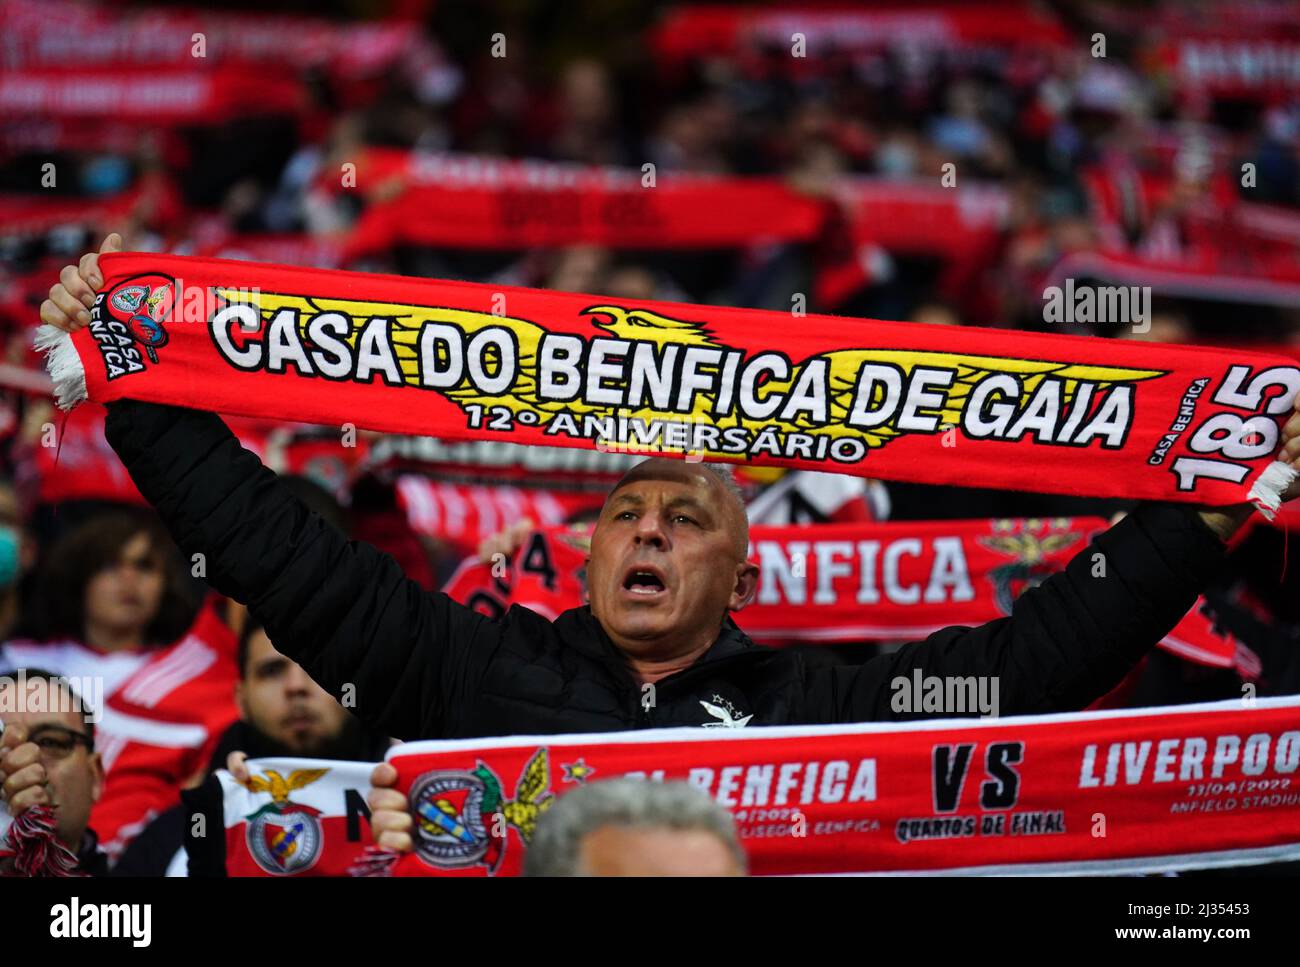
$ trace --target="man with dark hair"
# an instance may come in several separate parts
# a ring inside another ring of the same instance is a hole
[[[104,875],[107,861],[98,848],[97,836],[89,827],[90,810],[102,791],[104,774],[99,756],[94,750],[94,726],[91,713],[68,681],[42,669],[26,668],[0,678],[0,720],[5,727],[0,739],[0,795],[12,820],[37,804],[51,808],[56,840],[76,856],[79,871],[88,875]],[[12,874],[13,858],[0,856],[0,875]]]
[[[239,641],[240,680],[235,691],[241,718],[224,733],[209,762],[209,773],[195,790],[182,793],[183,803],[159,815],[131,842],[113,869],[114,875],[160,875],[188,867],[192,875],[221,875],[225,848],[218,835],[202,841],[187,836],[191,813],[211,814],[210,824],[220,829],[220,789],[210,772],[226,767],[239,779],[247,778],[245,758],[284,757],[376,761],[382,758],[390,743],[387,738],[373,733],[309,678],[300,666],[277,651],[258,621],[248,620]],[[189,855],[187,863],[177,856],[183,847]]]
[[[217,753],[241,751],[254,756],[307,756],[343,759],[354,757],[367,758],[376,748],[382,754],[389,742],[368,732],[342,705],[314,682],[299,665],[276,650],[262,625],[251,617],[241,634],[238,654],[240,677],[235,696],[241,719],[223,737]],[[364,751],[367,755],[353,756]]]

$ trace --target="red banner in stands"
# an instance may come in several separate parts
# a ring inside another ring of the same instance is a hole
[[[326,269],[342,267],[344,243],[336,237],[320,237],[306,234],[264,235],[235,234],[201,245],[194,254],[207,257],[286,264]]]
[[[0,194],[0,237],[10,238],[37,235],[69,225],[105,225],[122,220],[140,201],[142,193],[138,187],[111,196],[94,198],[53,198],[32,194]],[[48,294],[49,283],[45,287]]]
[[[427,49],[420,23],[393,20],[342,24],[322,17],[196,9],[122,8],[115,5],[58,0],[0,0],[0,19],[5,25],[4,67],[43,71],[75,63],[82,67],[103,67],[116,71],[137,66],[209,66],[233,62],[245,64],[256,77],[270,67],[323,68],[342,79],[374,76]]]
[[[1207,248],[1187,256],[1174,259],[1145,258],[1126,254],[1095,252],[1080,252],[1065,256],[1052,269],[1044,284],[1061,286],[1068,279],[1081,280],[1094,279],[1131,286],[1149,287],[1154,293],[1185,298],[1285,306],[1300,304],[1300,263],[1288,255],[1260,259],[1248,266],[1233,254]]]
[[[807,52],[831,50],[869,51],[892,45],[939,47],[1060,47],[1069,42],[1069,35],[1050,13],[1030,3],[974,3],[966,4],[903,5],[895,9],[872,9],[846,4],[749,8],[703,4],[671,8],[654,34],[654,47],[661,57],[676,59],[745,53],[747,49],[769,47],[789,50],[796,32],[804,37]]]
[[[1222,97],[1280,100],[1300,89],[1300,37],[1232,36],[1229,28],[1227,36],[1216,31],[1215,36],[1179,37],[1160,46],[1157,54],[1175,76],[1180,86],[1201,89]]]
[[[48,68],[0,72],[0,114],[75,117],[102,117],[106,115],[153,124],[174,123],[212,123],[239,115],[296,113],[306,108],[306,93],[299,81],[290,76],[231,65],[214,69],[113,67],[100,69]]]
[[[969,186],[946,188],[932,182],[919,182],[880,178],[846,178],[836,186],[835,197],[843,203],[851,221],[864,239],[873,241],[892,251],[962,255],[974,248],[986,247],[1000,236],[1010,222],[1011,200],[1009,192],[999,185]]]
[[[806,241],[816,234],[825,216],[825,203],[798,194],[776,178],[745,178],[590,167],[542,161],[497,159],[465,155],[425,155],[371,150],[357,168],[358,185],[395,179],[405,187],[392,198],[372,204],[362,215],[349,238],[348,258],[401,244],[489,249],[514,249],[587,243],[634,249],[722,248],[781,241]]]
[[[984,873],[1144,872],[1300,859],[1299,698],[1281,698],[1178,707],[996,719],[747,729],[677,729],[642,732],[407,743],[388,752],[415,816],[415,852],[399,859],[393,870],[397,875],[517,875],[539,822],[563,795],[582,784],[624,776],[689,782],[732,811],[753,874],[948,872]],[[903,703],[953,686],[904,678],[895,683],[895,701]]]
[[[127,471],[104,437],[105,409],[101,406],[92,405],[78,408],[61,419],[57,447],[40,446],[33,449],[38,482],[38,502],[47,505],[76,500],[110,501],[139,504],[144,502]]]
[[[396,486],[407,518],[415,532],[450,544],[466,555],[474,553],[481,542],[507,527],[527,518],[542,526],[561,524],[575,514],[598,512],[605,496],[602,492],[519,487],[503,484],[492,485],[460,484],[413,474],[398,476]]]

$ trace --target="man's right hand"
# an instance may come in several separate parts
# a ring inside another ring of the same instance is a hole
[[[525,518],[502,529],[482,541],[478,549],[478,559],[481,564],[495,563],[498,553],[506,559],[511,558],[527,538],[536,528],[536,524],[529,518]]]
[[[0,741],[0,793],[7,804],[10,815],[15,818],[31,806],[51,803],[47,774],[41,758],[40,748],[33,742],[27,741],[27,729],[20,725],[11,725],[6,728]]]
[[[96,291],[103,283],[103,274],[98,265],[99,256],[106,253],[122,251],[122,238],[116,233],[111,233],[104,240],[98,253],[88,253],[81,258],[78,264],[65,266],[60,273],[60,281],[51,288],[49,297],[40,305],[40,316],[42,321],[70,333],[85,327],[90,321],[89,309],[93,306]]]
[[[370,826],[377,845],[402,853],[410,852],[413,848],[412,832],[413,822],[406,796],[394,788],[398,777],[397,768],[386,762],[377,764],[372,773],[371,780],[372,788],[367,799],[371,810]]]

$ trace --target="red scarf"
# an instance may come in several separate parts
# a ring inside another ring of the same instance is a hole
[[[927,871],[1134,872],[1300,858],[1300,792],[1294,783],[1300,758],[1299,698],[1280,698],[1182,707],[998,719],[731,730],[672,729],[596,736],[519,737],[399,744],[388,755],[417,816],[417,853],[403,857],[372,847],[364,800],[373,763],[281,758],[249,760],[250,781],[241,785],[219,770],[227,872],[236,876],[516,875],[538,820],[559,796],[583,783],[627,775],[692,782],[732,811],[754,874]]]
[[[388,753],[415,812],[417,852],[401,857],[390,870],[397,875],[514,875],[541,816],[578,783],[628,775],[691,782],[732,811],[754,874],[897,872],[1136,872],[1300,859],[1300,730],[1296,729],[1300,700],[1290,697],[1196,705],[1156,711],[1148,709],[980,720],[727,730],[676,729],[594,736],[523,737],[405,744]]]
[[[1008,615],[1018,594],[1059,570],[1107,523],[1099,518],[1047,518],[927,522],[865,523],[750,528],[750,560],[760,565],[760,585],[754,601],[735,617],[749,637],[772,647],[797,642],[910,641],[952,625],[976,625]],[[517,603],[551,619],[586,602],[585,561],[590,546],[590,526],[554,525],[530,533],[512,558],[480,563],[475,557],[465,561],[442,589],[452,598],[496,620]],[[1258,658],[1230,634],[1216,629],[1202,598],[1160,643],[1162,649],[1204,666],[1236,669],[1248,680],[1259,676]]]
[[[39,334],[61,404],[134,398],[225,412],[460,439],[626,449],[943,484],[1218,504],[1249,500],[1272,512],[1295,472],[1272,458],[1300,380],[1295,360],[1236,351],[1016,332],[942,327],[655,302],[620,305],[597,296],[149,254],[111,254],[100,261],[107,278],[92,311],[92,324],[72,337],[47,326]]]

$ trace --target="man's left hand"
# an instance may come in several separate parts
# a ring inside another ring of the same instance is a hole
[[[1207,526],[1226,542],[1245,522],[1254,510],[1252,504],[1245,503],[1226,507],[1201,510],[1201,516]],[[1292,415],[1283,426],[1281,445],[1275,458],[1300,471],[1300,392],[1294,402]],[[1292,482],[1282,497],[1283,503],[1300,497],[1300,478]]]

